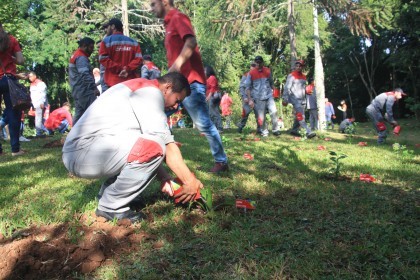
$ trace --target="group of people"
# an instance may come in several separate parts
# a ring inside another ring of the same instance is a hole
[[[217,82],[211,68],[204,69],[195,34],[189,18],[174,7],[174,0],[150,0],[152,14],[164,21],[166,57],[168,64],[168,74],[160,76],[159,69],[151,63],[151,57],[142,56],[139,43],[123,34],[121,21],[115,18],[106,23],[107,36],[99,43],[100,78],[95,81],[89,58],[94,51],[95,41],[87,37],[79,40],[79,47],[70,58],[69,74],[75,108],[75,117],[62,149],[64,166],[74,175],[85,178],[105,178],[98,195],[99,200],[96,215],[109,220],[126,218],[136,222],[144,218],[143,213],[130,210],[130,203],[139,196],[156,176],[161,182],[162,189],[173,190],[172,177],[164,167],[163,162],[182,183],[182,188],[176,195],[169,191],[176,199],[184,203],[194,200],[203,185],[186,165],[167,123],[167,117],[179,110],[181,104],[191,117],[195,125],[207,138],[215,163],[209,172],[216,173],[228,170],[228,159],[224,150],[218,128],[220,124],[214,108],[218,102],[212,102],[218,99],[223,102]],[[280,135],[277,111],[272,92],[274,88],[271,72],[261,56],[257,56],[249,71],[242,77],[240,86],[243,108],[242,119],[239,124],[239,130],[243,129],[251,111],[255,111],[258,132],[267,137],[266,113],[270,114],[273,135]],[[291,132],[297,134],[300,127],[305,128],[307,138],[315,137],[314,127],[307,127],[304,111],[308,96],[316,92],[306,93],[306,78],[302,71],[305,62],[297,60],[295,69],[287,78],[283,99],[285,103],[292,103],[295,113],[295,120]],[[0,43],[0,57],[5,67],[0,76],[9,75],[16,78],[16,64],[23,64],[24,59],[16,39],[9,35],[7,44]],[[0,89],[6,104],[5,114],[9,119],[12,154],[20,153],[16,116],[20,113],[12,107],[5,80],[1,78]],[[65,104],[57,114],[68,116],[69,104]],[[379,119],[372,111],[382,104],[382,98],[368,113]],[[45,100],[40,98],[35,108],[45,106]],[[54,126],[61,131],[63,123],[54,122]],[[232,103],[227,97],[226,103]]]

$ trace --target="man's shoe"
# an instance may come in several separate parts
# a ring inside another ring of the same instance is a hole
[[[273,135],[276,136],[280,136],[281,134],[281,132],[280,131],[277,131],[273,132]]]
[[[305,136],[309,139],[314,138],[316,135],[316,133],[314,132],[310,132],[312,133],[309,133]]]
[[[28,139],[23,136],[20,136],[19,139],[20,142],[27,142],[32,141]]]
[[[211,173],[218,173],[226,171],[230,170],[229,169],[229,168],[227,163],[223,163],[219,162],[220,163],[215,163],[215,165],[208,171]]]
[[[301,136],[299,132],[293,131],[291,131],[290,134],[294,136],[299,136],[300,137]]]
[[[12,156],[19,156],[24,154],[26,153],[22,150],[18,151],[20,152],[12,152]]]
[[[128,219],[133,223],[139,222],[144,219],[145,219],[145,215],[141,212],[135,212],[131,210],[128,210],[124,212],[120,213],[116,213],[103,211],[98,209],[97,208],[95,212],[96,216],[105,218],[107,221],[117,219],[117,220]]]

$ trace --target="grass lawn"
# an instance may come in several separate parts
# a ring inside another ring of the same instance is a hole
[[[217,176],[206,173],[213,163],[206,139],[193,129],[175,129],[176,140],[182,143],[181,150],[188,165],[205,186],[213,191],[214,205],[225,204],[209,215],[175,206],[170,199],[161,194],[157,182],[148,188],[143,197],[144,211],[149,218],[138,225],[128,226],[132,231],[154,237],[131,245],[127,250],[115,252],[90,273],[84,274],[80,267],[71,267],[70,278],[79,279],[342,279],[368,278],[395,279],[419,279],[419,247],[420,225],[419,221],[420,151],[420,125],[418,121],[402,121],[402,134],[398,137],[390,135],[386,145],[377,146],[373,130],[368,123],[359,124],[356,135],[352,138],[330,131],[314,139],[301,141],[285,133],[278,138],[271,136],[260,141],[243,141],[235,130],[226,131],[223,136],[230,163],[230,172]],[[89,227],[95,218],[96,197],[101,181],[69,177],[61,161],[61,147],[43,148],[44,144],[60,138],[55,136],[21,144],[28,154],[20,157],[11,157],[9,143],[3,143],[6,154],[0,158],[0,253],[4,258],[6,245],[26,238],[15,234],[33,226],[62,225],[67,224],[65,236],[78,246],[86,240],[79,226]],[[256,202],[256,211],[244,213],[227,204],[234,202],[235,197],[250,198]],[[334,167],[328,151],[347,154],[347,158],[342,159],[340,177],[336,178],[327,172]],[[377,180],[372,183],[359,181],[360,173],[371,173]],[[392,146],[395,142],[405,146],[396,151]],[[254,160],[244,158],[244,153],[252,153]],[[110,231],[119,227],[116,223],[110,222]],[[90,217],[90,222],[79,218],[83,216]],[[63,264],[56,264],[56,270],[62,269]],[[96,235],[111,234],[101,230]],[[247,135],[245,140],[254,140],[253,136]],[[359,146],[358,142],[367,142],[367,146]],[[53,276],[46,274],[44,280]]]

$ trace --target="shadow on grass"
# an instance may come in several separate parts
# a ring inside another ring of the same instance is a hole
[[[114,258],[117,266],[113,274],[116,279],[221,279],[244,278],[262,279],[279,278],[379,278],[383,277],[416,279],[418,274],[417,238],[419,217],[417,208],[418,194],[416,190],[404,191],[389,184],[367,184],[323,180],[313,166],[325,164],[321,159],[303,163],[298,154],[303,143],[282,143],[282,139],[260,142],[238,142],[227,151],[232,154],[230,172],[217,186],[213,182],[219,180],[212,177],[205,179],[204,184],[214,186],[216,204],[224,201],[225,189],[257,201],[257,209],[253,212],[244,213],[232,207],[225,207],[213,214],[203,217],[194,212],[189,213],[155,197],[153,193],[145,198],[154,201],[145,209],[150,219],[141,225],[141,231],[135,227],[118,227],[108,223],[100,225],[88,218],[75,225],[60,225],[51,230],[51,237],[43,239],[38,235],[47,234],[47,230],[32,234],[33,239],[22,237],[22,252],[19,258],[26,261],[13,263],[5,278],[11,279],[31,275],[48,276],[43,278],[68,277],[77,273],[87,273],[102,265],[106,268],[106,258]],[[182,149],[188,152],[193,165],[198,165],[209,160],[208,145],[204,138],[190,139],[193,134],[186,134],[181,139],[187,143]],[[80,202],[72,211],[80,212],[94,196],[88,191],[94,183],[89,183],[81,189],[87,193],[87,199]],[[243,153],[253,149],[254,161],[243,159]],[[52,240],[67,240],[69,235],[76,238],[75,243],[68,240],[59,246]],[[65,174],[59,167],[51,172],[57,176]],[[104,274],[98,271],[91,276],[100,279]],[[403,177],[414,176],[414,172],[402,172]],[[351,167],[355,172],[368,166]],[[382,168],[381,172],[399,172]],[[12,242],[2,242],[3,249]],[[90,245],[86,247],[86,240],[91,240]],[[53,260],[50,255],[59,256]],[[89,226],[83,226],[87,220]]]

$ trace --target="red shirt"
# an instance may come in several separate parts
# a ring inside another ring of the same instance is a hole
[[[195,34],[189,18],[178,10],[174,8],[170,10],[164,19],[164,24],[166,32],[165,35],[165,45],[168,64],[168,67],[171,67],[183,49],[185,41],[189,36],[195,36]],[[206,83],[204,69],[200,53],[197,45],[192,54],[189,60],[184,63],[181,68],[181,72],[188,80],[190,84],[195,81],[204,84]]]
[[[45,127],[50,130],[54,130],[58,128],[63,120],[66,119],[69,123],[70,126],[73,126],[71,114],[65,109],[62,107],[53,111],[45,122]]]
[[[219,87],[217,78],[213,75],[209,77],[206,82],[206,96],[211,95],[216,92],[219,92]]]
[[[21,52],[21,49],[18,42],[16,38],[11,35],[9,35],[9,45],[8,49],[4,52],[0,53],[0,59],[3,67],[0,66],[0,76],[4,75],[3,66],[4,68],[7,74],[17,75],[16,74],[16,64],[13,59],[12,57],[14,57],[17,52]]]

